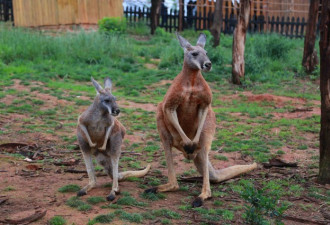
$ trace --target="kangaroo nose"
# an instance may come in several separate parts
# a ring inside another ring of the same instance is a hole
[[[116,115],[119,115],[120,111],[120,109],[116,109],[115,112]]]
[[[212,65],[211,62],[207,62],[206,64],[205,62],[205,67],[210,68],[211,68]]]

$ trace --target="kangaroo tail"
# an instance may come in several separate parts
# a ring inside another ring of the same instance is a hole
[[[142,177],[146,175],[149,171],[151,167],[151,166],[149,163],[146,168],[142,170],[136,171],[130,171],[120,172],[118,178],[119,181],[122,181],[126,179],[126,178],[133,177]]]
[[[217,183],[228,180],[237,176],[251,171],[257,168],[257,163],[255,163],[248,165],[237,165],[229,167],[223,169],[217,170],[214,169],[210,162],[209,163],[210,181],[213,182]]]

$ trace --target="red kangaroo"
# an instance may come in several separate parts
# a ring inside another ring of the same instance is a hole
[[[204,48],[206,42],[206,38],[205,34],[200,34],[196,46],[193,46],[185,39],[178,34],[176,34],[181,46],[184,50],[184,61],[182,70],[173,81],[164,98],[163,102],[159,103],[157,109],[157,125],[160,136],[165,152],[168,170],[168,183],[145,190],[146,193],[152,192],[154,193],[159,192],[174,191],[179,189],[173,164],[172,146],[184,154],[185,158],[193,160],[198,171],[203,177],[203,185],[201,194],[192,202],[192,207],[200,207],[204,200],[211,197],[210,181],[215,182],[219,182],[230,179],[240,174],[251,171],[257,167],[256,163],[249,165],[238,165],[219,170],[215,170],[209,160],[208,154],[210,150],[216,127],[216,118],[211,106],[212,98],[212,91],[200,72],[207,72],[211,70],[212,65]]]

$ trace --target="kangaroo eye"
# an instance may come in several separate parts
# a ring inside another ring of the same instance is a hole
[[[198,54],[199,53],[195,52],[191,54],[194,56],[198,56]]]

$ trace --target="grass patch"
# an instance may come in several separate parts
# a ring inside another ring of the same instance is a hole
[[[144,206],[148,205],[146,203],[137,201],[136,199],[131,196],[125,196],[117,200],[117,204],[120,205],[133,205],[140,206]]]
[[[59,192],[63,193],[72,192],[76,192],[80,190],[81,189],[80,186],[79,186],[75,184],[68,184],[70,185],[66,185],[58,189]]]
[[[67,223],[65,219],[63,217],[59,216],[55,216],[51,218],[48,222],[49,225],[66,225]]]
[[[97,223],[103,223],[101,224],[111,223],[113,220],[115,216],[115,214],[114,213],[110,213],[108,214],[104,214],[96,216],[94,219],[89,221],[87,225],[93,225]]]
[[[91,205],[88,204],[81,200],[76,196],[72,197],[66,201],[66,205],[67,205],[73,208],[77,208],[80,211],[88,211],[92,208]]]
[[[102,202],[106,202],[105,198],[103,197],[98,196],[95,196],[87,198],[87,203],[88,203],[92,205],[98,204],[98,203]]]

